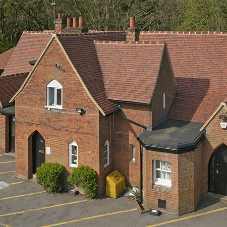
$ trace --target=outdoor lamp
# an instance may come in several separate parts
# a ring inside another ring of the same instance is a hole
[[[76,108],[76,111],[81,115],[85,114],[85,110],[82,108]]]

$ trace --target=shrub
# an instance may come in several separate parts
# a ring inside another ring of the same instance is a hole
[[[67,180],[69,182],[73,185],[79,186],[83,188],[84,190],[85,195],[92,198],[95,197],[96,193],[97,184],[96,181],[97,177],[97,173],[91,167],[82,165],[82,166],[75,168],[73,168],[73,169]]]
[[[38,168],[37,167],[36,179],[37,183],[43,186],[43,189],[49,190],[53,192],[58,192],[62,191],[63,187],[62,178],[62,174],[64,169],[63,165],[61,165],[58,163],[44,163],[40,165],[42,166]]]

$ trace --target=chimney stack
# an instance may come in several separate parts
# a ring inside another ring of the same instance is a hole
[[[139,41],[140,30],[139,29],[135,27],[135,17],[130,17],[130,26],[126,31],[126,41]]]

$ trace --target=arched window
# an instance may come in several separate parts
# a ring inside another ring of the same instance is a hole
[[[109,142],[107,139],[104,145],[104,168],[108,166],[109,164]]]
[[[69,166],[72,167],[78,167],[78,146],[75,141],[73,141],[69,143]]]
[[[62,108],[62,86],[58,81],[54,80],[52,80],[47,86],[47,107],[52,108]]]

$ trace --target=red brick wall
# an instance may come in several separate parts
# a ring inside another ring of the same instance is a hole
[[[174,154],[162,152],[144,150],[143,167],[144,165],[143,176],[143,190],[144,202],[146,206],[154,209],[158,209],[165,213],[179,215],[194,211],[202,196],[202,177],[203,179],[201,168],[202,170],[202,143],[193,151],[180,154]],[[171,187],[163,186],[154,184],[153,173],[153,160],[158,160],[167,161],[171,163]],[[166,200],[166,209],[158,208],[158,199]]]
[[[100,158],[99,162],[100,170],[99,181],[99,186],[100,194],[105,194],[106,184],[106,178],[113,170],[114,172],[114,154],[113,150],[114,146],[113,139],[113,116],[111,115],[104,117],[100,112],[99,121],[99,133],[100,131],[99,138],[99,146],[100,152],[99,156]],[[109,141],[109,162],[110,164],[104,168],[104,145],[107,140]]]
[[[9,116],[0,114],[0,153],[4,153],[9,152]]]
[[[168,56],[166,48],[165,48],[158,78],[156,84],[152,99],[152,124],[154,124],[159,121],[163,118],[167,116],[168,113],[174,98],[174,96],[176,92],[176,85],[175,85],[170,65],[171,64]],[[163,108],[163,94],[165,91],[165,98],[166,108]]]
[[[31,136],[36,130],[42,135],[45,140],[45,146],[50,148],[51,155],[45,155],[45,162],[58,162],[64,165],[68,173],[73,169],[69,165],[69,160],[68,149],[69,143],[73,140],[78,144],[78,160],[79,164],[88,165],[95,169],[99,175],[100,171],[99,162],[99,111],[91,100],[73,71],[57,42],[53,41],[39,65],[24,89],[16,100],[16,176],[23,178],[32,178],[32,172],[31,163],[32,159]],[[46,104],[46,85],[55,78],[62,85],[63,89],[62,95],[63,99],[63,110],[53,109],[49,110],[45,108]],[[86,114],[82,116],[76,112],[76,108],[82,108],[86,109]],[[55,69],[54,64],[60,65],[64,71]]]
[[[126,182],[128,186],[140,186],[140,150],[139,143],[137,139],[139,135],[143,132],[143,128],[133,124],[121,118],[114,114],[113,119],[113,143],[114,147],[113,151],[114,155],[114,161],[115,169],[119,171],[126,178]],[[122,112],[119,112],[119,115],[123,116],[138,123],[146,126],[150,126],[150,106],[143,105],[127,104],[123,103],[125,104],[121,104],[122,108]],[[135,145],[135,162],[131,162],[131,145]]]

